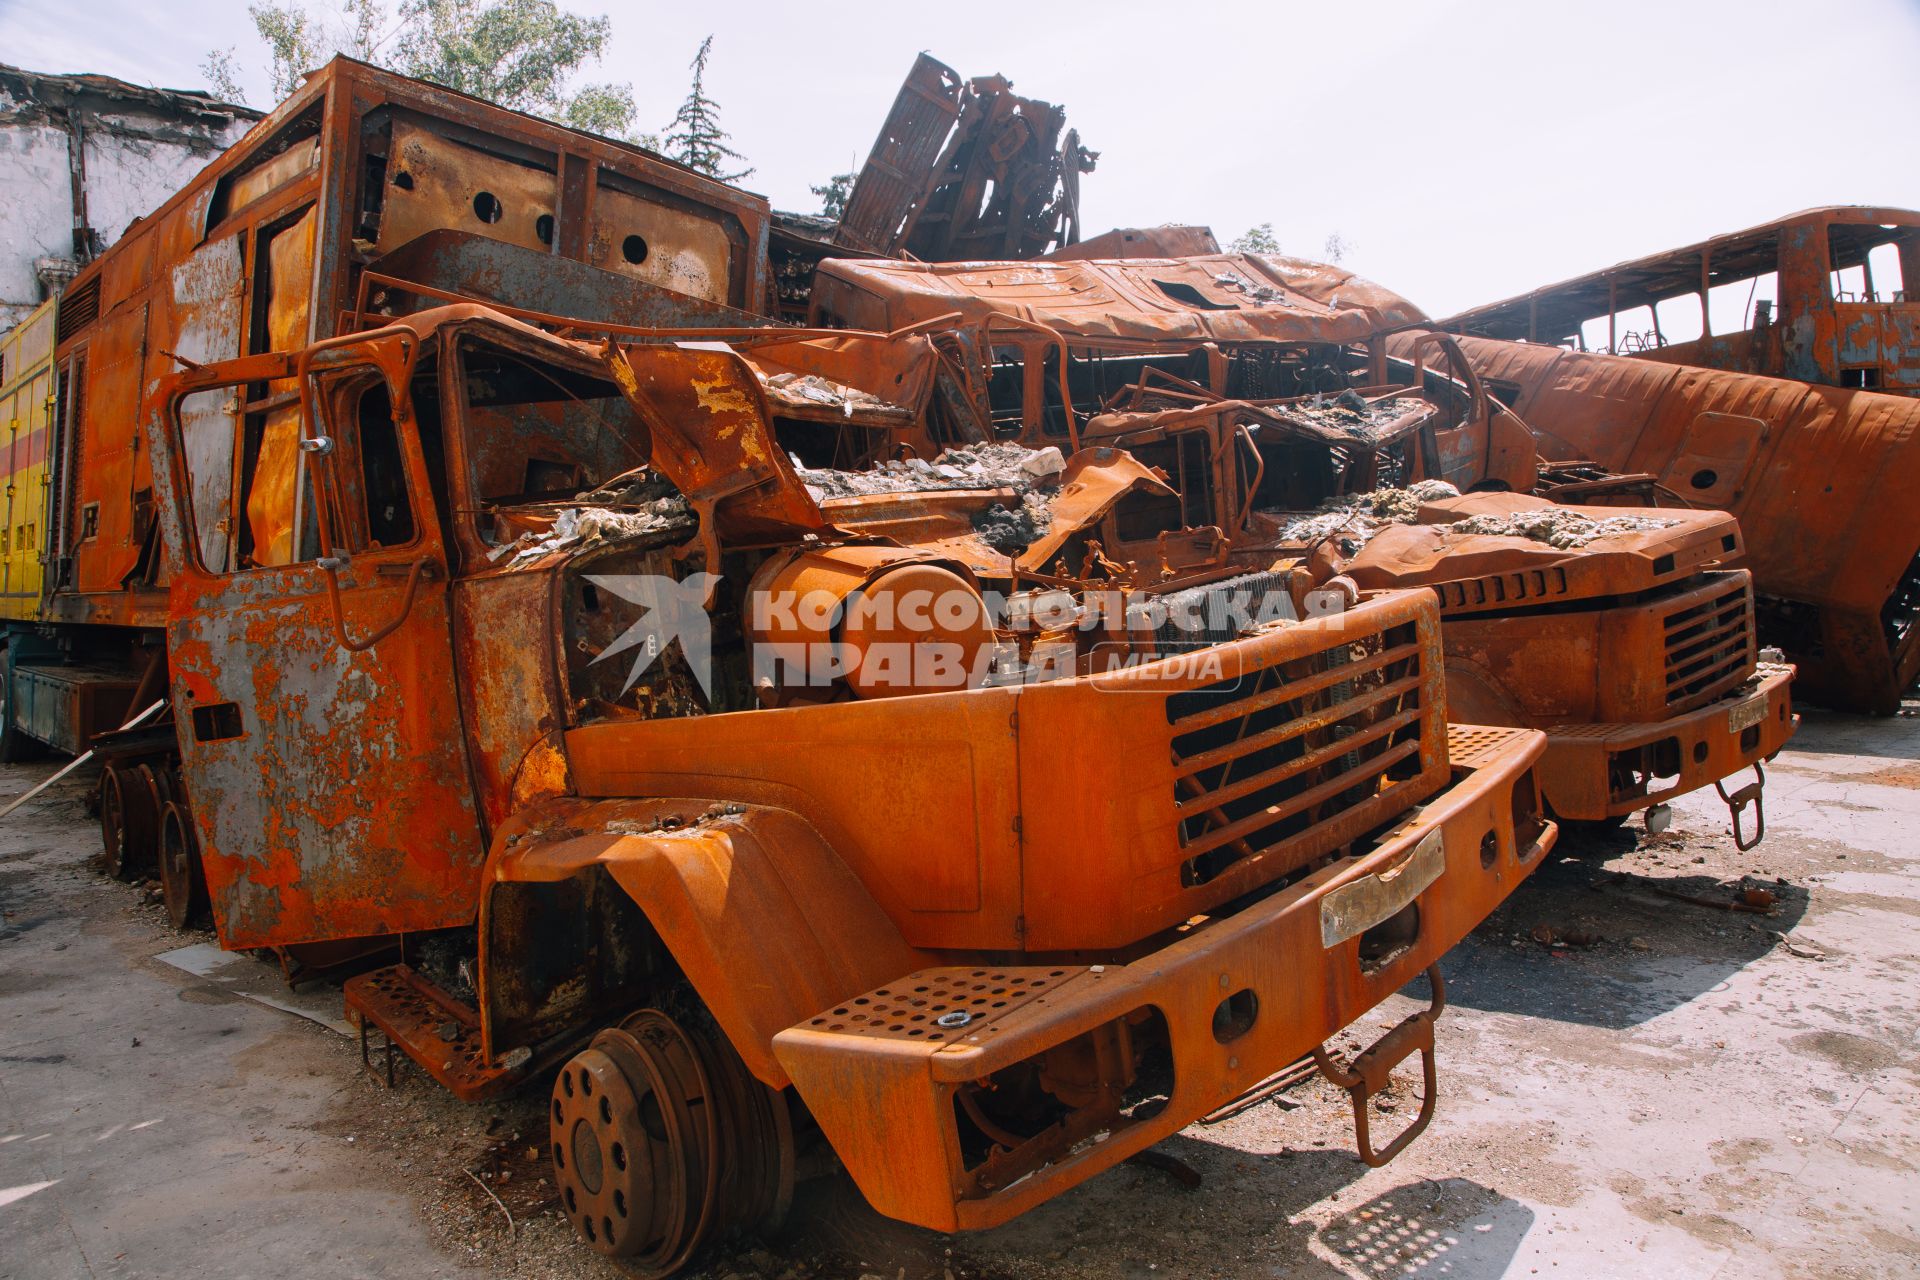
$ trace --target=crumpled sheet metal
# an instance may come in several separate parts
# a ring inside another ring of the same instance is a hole
[[[781,413],[797,416],[825,416],[891,426],[918,418],[931,394],[939,358],[930,339],[916,334],[894,338],[873,334],[850,334],[836,337],[796,339],[788,342],[757,341],[742,348],[741,354],[760,376],[768,399]],[[833,403],[808,393],[808,387],[824,382],[854,392]],[[808,385],[787,390],[803,379]]]
[[[970,517],[987,497],[1009,507],[1022,499],[1023,491],[1017,487],[933,489],[856,495],[828,500],[822,507],[841,531],[881,533],[912,546],[950,557],[980,574],[995,577],[1005,576],[1014,568],[1031,573],[1049,572],[1051,561],[1075,535],[1098,526],[1115,505],[1132,493],[1175,494],[1158,473],[1122,450],[1091,447],[1068,458],[1057,488],[1030,490],[1045,501],[1049,522],[1043,534],[1015,556],[1009,557],[987,541]]]
[[[825,531],[828,525],[774,438],[765,394],[752,368],[733,351],[656,345],[622,347],[609,343],[605,360],[614,380],[651,434],[650,465],[671,479],[702,516],[701,535],[708,543],[710,565],[718,565],[718,540],[784,538]]]
[[[890,330],[958,311],[966,324],[983,324],[1005,314],[1054,329],[1072,342],[1162,347],[1171,342],[1358,344],[1380,330],[1425,319],[1417,307],[1397,294],[1336,267],[1278,256],[1220,254],[1178,259],[937,264],[883,260],[829,260],[822,263],[813,291],[815,316],[862,328]]]

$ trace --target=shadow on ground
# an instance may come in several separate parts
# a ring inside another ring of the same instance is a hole
[[[1804,885],[1750,880],[1776,899],[1766,911],[1735,910],[1723,905],[1739,900],[1739,886],[1714,875],[1678,870],[1653,872],[1608,861],[1635,848],[1635,832],[1567,829],[1552,856],[1442,962],[1450,1001],[1463,1007],[1618,1029],[1636,1026],[1693,1000],[1781,945],[1806,913],[1810,897]],[[1406,987],[1408,997],[1426,999],[1424,978]]]
[[[1350,1208],[1322,1228],[1303,1215],[1368,1172],[1351,1152],[1300,1149],[1261,1155],[1181,1133],[1154,1148],[1201,1174],[1201,1185],[1191,1188],[1156,1170],[1125,1164],[994,1231],[951,1237],[906,1226],[876,1215],[846,1178],[822,1179],[801,1189],[787,1234],[769,1244],[776,1258],[806,1257],[821,1276],[872,1274],[938,1280],[949,1274],[991,1280],[1012,1276],[1135,1277],[1146,1280],[1192,1275],[1286,1275],[1292,1280],[1333,1280],[1354,1275],[1414,1277],[1501,1276],[1535,1220],[1527,1206],[1468,1179],[1411,1180]],[[733,1262],[769,1269],[744,1240],[731,1255],[723,1249],[706,1263],[709,1274],[725,1276]]]

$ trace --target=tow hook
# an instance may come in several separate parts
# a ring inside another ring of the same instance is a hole
[[[1427,1127],[1435,1111],[1437,1099],[1437,1076],[1434,1052],[1434,1024],[1445,1006],[1445,982],[1436,963],[1426,970],[1433,994],[1430,1007],[1406,1018],[1360,1054],[1344,1069],[1321,1044],[1312,1050],[1313,1060],[1324,1077],[1349,1093],[1353,1108],[1357,1149],[1362,1160],[1370,1167],[1381,1167],[1393,1159]],[[1373,1096],[1387,1087],[1393,1069],[1417,1050],[1421,1053],[1424,1083],[1419,1115],[1396,1137],[1377,1152],[1372,1145],[1369,1122],[1369,1104]]]
[[[1715,782],[1716,791],[1729,809],[1733,836],[1738,850],[1743,851],[1751,849],[1763,839],[1765,834],[1764,799],[1765,774],[1761,762],[1752,764],[1757,778],[1730,795],[1720,781]],[[1755,813],[1755,829],[1751,841],[1744,837],[1742,827],[1743,814],[1750,803]]]

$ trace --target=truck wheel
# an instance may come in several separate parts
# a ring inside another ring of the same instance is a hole
[[[125,881],[136,879],[155,867],[159,855],[161,818],[166,804],[170,799],[164,773],[157,773],[150,765],[142,764],[130,769],[110,764],[102,770],[98,793],[98,806],[107,873]]]
[[[684,1027],[663,1013],[648,1009],[600,1033],[558,1073],[550,1105],[550,1155],[563,1210],[592,1248],[606,1255],[631,1259],[630,1270],[647,1278],[665,1277],[678,1270],[710,1235],[733,1226],[762,1225],[782,1214],[791,1196],[794,1151],[784,1098],[752,1078],[723,1038]]]
[[[185,930],[192,921],[203,915],[207,906],[207,892],[196,839],[188,812],[182,803],[170,800],[161,812],[158,857],[164,903],[170,923],[177,930]]]

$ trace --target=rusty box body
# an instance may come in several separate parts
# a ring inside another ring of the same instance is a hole
[[[619,298],[627,313],[603,318],[645,323],[656,298],[713,315],[760,310],[767,291],[765,202],[630,146],[599,139],[343,58],[328,64],[228,151],[77,276],[58,310],[56,356],[58,386],[43,541],[49,558],[46,617],[63,622],[154,627],[164,621],[164,569],[155,539],[153,479],[138,427],[143,397],[158,378],[181,366],[298,347],[333,334],[358,301],[362,273],[394,275],[536,308],[568,302],[587,312]]]

